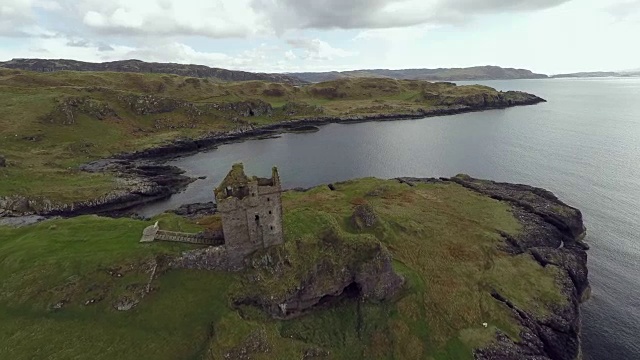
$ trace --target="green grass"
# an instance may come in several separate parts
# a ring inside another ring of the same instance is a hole
[[[292,268],[283,274],[271,271],[261,272],[262,280],[248,287],[242,274],[178,270],[162,271],[151,284],[153,290],[141,298],[139,290],[147,284],[153,262],[195,246],[167,243],[140,244],[138,240],[143,229],[158,219],[162,228],[183,231],[198,231],[201,227],[176,215],[165,214],[149,222],[88,216],[48,221],[20,229],[0,227],[0,358],[99,359],[217,359],[249,347],[259,338],[267,347],[251,350],[254,359],[299,358],[309,350],[328,351],[333,359],[375,358],[380,359],[471,359],[472,349],[491,343],[497,328],[517,340],[520,327],[507,307],[488,295],[495,289],[519,307],[534,314],[545,315],[552,306],[566,301],[556,284],[557,269],[553,266],[541,267],[529,256],[510,256],[498,250],[502,241],[497,231],[516,234],[522,229],[506,204],[474,193],[454,183],[407,186],[396,182],[368,178],[336,184],[337,192],[322,186],[303,193],[287,192],[283,198],[286,245],[268,250],[285,257]],[[230,307],[230,299],[240,292],[279,295],[296,287],[316,264],[329,261],[337,270],[349,262],[358,262],[378,240],[387,246],[394,258],[394,268],[408,280],[406,286],[395,300],[385,303],[345,301],[333,308],[319,310],[295,320],[275,321],[253,308],[243,308],[241,313]],[[349,218],[356,204],[370,203],[380,221],[374,228],[361,232],[351,226]],[[127,312],[116,311],[112,305],[124,296],[139,296],[139,305]],[[322,237],[331,228],[337,242],[327,247]],[[53,305],[65,301],[60,310]]]
[[[98,198],[121,186],[112,176],[105,174],[87,174],[75,170],[79,165],[96,159],[161,145],[179,137],[197,137],[216,132],[233,130],[237,125],[234,117],[258,126],[304,117],[363,115],[394,113],[410,113],[435,106],[436,100],[424,98],[426,93],[437,96],[443,101],[448,102],[473,94],[496,94],[494,89],[478,86],[456,86],[449,84],[402,80],[361,78],[338,80],[301,87],[255,81],[226,83],[205,79],[183,77],[174,75],[97,72],[70,72],[38,73],[25,71],[0,69],[0,155],[5,156],[9,164],[8,168],[0,168],[0,196],[21,195],[31,199],[48,200],[57,203],[67,203]],[[201,110],[200,115],[193,115],[184,106],[169,112],[141,115],[133,109],[128,99],[150,94],[155,100],[168,99],[175,102],[185,102]],[[233,112],[212,109],[211,105],[245,100],[260,100],[270,104],[274,109],[272,114],[245,118]],[[70,122],[58,107],[67,99],[87,99],[87,104],[105,106],[115,112],[100,119],[85,106],[71,107],[75,119]],[[294,115],[284,109],[291,103],[299,104]]]

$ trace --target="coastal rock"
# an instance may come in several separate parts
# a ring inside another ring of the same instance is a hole
[[[551,314],[541,318],[517,308],[507,299],[496,293],[491,295],[512,309],[525,328],[520,336],[524,339],[538,339],[532,342],[523,341],[516,343],[502,338],[501,344],[476,351],[476,359],[506,359],[521,358],[563,360],[572,360],[578,357],[580,350],[580,313],[579,304],[587,299],[590,293],[588,278],[586,244],[581,243],[585,233],[581,212],[559,200],[554,194],[546,190],[525,185],[502,183],[475,179],[465,175],[459,175],[449,180],[472,190],[499,200],[512,204],[514,213],[524,227],[521,235],[515,238],[505,239],[517,252],[528,252],[543,266],[555,266],[563,270],[559,283],[562,292],[568,300],[565,305],[554,308]]]
[[[257,252],[245,261],[247,269],[245,291],[234,298],[233,302],[235,306],[249,305],[259,308],[275,318],[282,319],[297,317],[313,309],[330,305],[347,298],[358,299],[362,301],[386,301],[396,296],[405,283],[405,279],[393,270],[391,253],[380,243],[373,243],[357,252],[358,256],[350,256],[351,251],[343,248],[336,239],[328,239],[336,254],[344,257],[338,264],[327,259],[311,266],[313,270],[298,278],[282,291],[276,292],[255,290],[256,284],[266,276],[279,277],[297,273],[298,269],[293,269],[289,257],[281,247],[272,248]]]
[[[586,231],[582,220],[582,215],[580,211],[560,201],[554,194],[547,190],[520,184],[501,183],[491,181],[474,179],[465,175],[458,175],[450,180],[468,188],[491,197],[495,199],[510,202],[526,210],[543,218],[545,222],[549,223],[557,228],[566,236],[565,240],[569,246],[582,246],[577,244],[584,236]]]
[[[374,227],[378,222],[378,218],[374,211],[372,206],[368,204],[362,204],[355,207],[353,215],[351,217],[351,222],[354,227],[361,230]]]
[[[459,175],[452,178],[431,179],[409,178],[400,178],[399,181],[408,184],[443,182],[453,182],[486,196],[511,204],[513,214],[522,226],[522,230],[518,236],[502,235],[505,241],[503,250],[509,253],[518,254],[528,253],[542,266],[554,266],[562,270],[558,279],[558,284],[567,301],[564,305],[553,308],[549,315],[543,317],[520,310],[512,301],[494,290],[491,295],[510,309],[523,326],[520,336],[520,341],[514,341],[504,334],[497,333],[495,343],[485,348],[475,350],[474,357],[479,360],[504,360],[519,359],[552,360],[574,360],[580,355],[580,303],[585,301],[590,296],[590,287],[588,279],[586,244],[582,243],[585,233],[581,212],[559,200],[554,194],[547,190],[526,185],[505,183],[476,179],[466,175]]]
[[[431,100],[435,100],[437,106],[451,106],[460,105],[469,107],[474,109],[489,108],[500,108],[518,105],[531,104],[544,101],[544,100],[534,95],[523,92],[515,91],[509,91],[507,92],[500,92],[495,94],[491,93],[481,93],[464,96],[457,96],[437,95],[431,96]]]
[[[183,205],[178,208],[170,211],[178,215],[191,218],[203,217],[215,214],[217,211],[217,205],[213,202],[209,202],[205,203],[201,203],[187,204]]]
[[[108,193],[90,200],[61,204],[52,202],[43,198],[28,198],[17,195],[0,198],[0,217],[15,217],[29,215],[52,216],[74,216],[86,214],[96,214],[115,215],[122,214],[127,210],[140,205],[166,198],[186,187],[193,179],[183,175],[184,171],[176,167],[143,162],[112,160],[101,160],[95,163],[85,165],[83,169],[90,172],[103,171],[112,173],[117,176],[118,188]]]

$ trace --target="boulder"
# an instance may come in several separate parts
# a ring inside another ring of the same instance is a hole
[[[351,222],[354,227],[361,230],[374,227],[378,222],[378,218],[372,206],[368,204],[363,204],[355,206],[354,212],[351,217]]]

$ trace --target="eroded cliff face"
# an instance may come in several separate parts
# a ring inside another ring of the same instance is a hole
[[[405,282],[404,278],[395,272],[392,265],[392,256],[382,244],[374,239],[365,238],[360,241],[344,241],[339,234],[327,232],[319,243],[306,243],[298,242],[272,247],[257,251],[243,259],[233,255],[234,249],[222,247],[196,250],[186,252],[171,262],[172,268],[242,272],[242,282],[233,293],[231,301],[234,307],[250,306],[255,307],[278,319],[284,319],[296,317],[320,307],[325,307],[345,298],[356,298],[366,301],[382,301],[389,300],[396,296]],[[309,254],[323,253],[323,256],[314,257]]]
[[[353,249],[346,249],[341,245],[335,244],[335,257],[346,255],[337,262],[333,259],[327,259],[310,264],[305,264],[305,269],[301,274],[300,269],[294,269],[286,254],[277,249],[256,253],[247,261],[248,271],[245,277],[243,289],[233,296],[234,306],[248,305],[258,307],[273,317],[282,319],[296,317],[320,307],[328,306],[344,298],[357,298],[364,301],[383,301],[392,299],[404,285],[404,279],[394,271],[391,261],[393,257],[381,243],[373,243],[365,248],[360,249],[358,254],[348,255]],[[272,289],[262,288],[266,275],[274,278],[270,281],[281,282],[278,286]],[[289,277],[292,272],[300,275],[293,282]]]

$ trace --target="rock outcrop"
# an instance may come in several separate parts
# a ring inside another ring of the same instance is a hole
[[[243,271],[243,279],[241,287],[231,298],[235,307],[248,306],[257,307],[275,318],[284,319],[298,316],[318,307],[326,306],[346,298],[355,298],[368,301],[382,301],[392,299],[403,286],[405,280],[393,270],[391,254],[381,243],[374,239],[344,242],[338,235],[327,233],[319,243],[299,243],[275,246],[257,251],[245,257],[234,256],[234,249],[222,246],[189,251],[172,260],[170,264],[171,268],[223,271]],[[320,252],[320,248],[323,254],[333,254],[314,259],[310,254]]]
[[[378,218],[370,204],[362,204],[356,206],[353,213],[351,217],[351,222],[354,227],[361,230],[374,227],[378,222]]]
[[[190,218],[197,218],[212,215],[217,212],[217,205],[213,202],[206,203],[201,203],[187,204],[183,205],[178,208],[170,211],[178,215]]]
[[[281,247],[257,252],[245,260],[247,270],[243,287],[233,298],[234,306],[251,306],[259,308],[275,318],[283,319],[296,317],[316,308],[327,306],[346,298],[355,298],[366,301],[388,301],[398,294],[406,280],[393,270],[391,255],[383,245],[376,241],[363,245],[356,252],[338,240],[324,238],[331,243],[336,258],[327,258],[311,263],[300,264],[291,260],[296,256],[288,253]],[[269,278],[275,280],[280,284],[277,289],[263,287],[270,282]]]
[[[56,100],[57,104],[53,111],[45,116],[44,116],[43,120],[47,122],[65,125],[71,125],[76,123],[76,120],[79,115],[84,114],[92,118],[99,120],[104,120],[110,118],[120,119],[118,115],[107,103],[89,98],[88,96],[70,96],[62,98]]]
[[[176,167],[145,162],[126,161],[107,159],[90,163],[82,166],[81,170],[92,172],[109,172],[118,176],[119,185],[117,189],[95,199],[84,201],[62,204],[54,203],[47,199],[32,198],[16,195],[0,198],[0,217],[14,217],[30,215],[51,216],[74,216],[86,214],[99,214],[114,215],[121,214],[127,210],[147,203],[167,198],[186,187],[193,179],[183,175],[184,171]]]
[[[495,94],[489,93],[475,94],[464,96],[455,96],[439,95],[434,99],[437,106],[454,106],[458,105],[463,106],[467,106],[474,109],[507,107],[510,106],[543,101],[540,97],[523,92],[515,91],[509,91],[507,92],[500,92]]]

